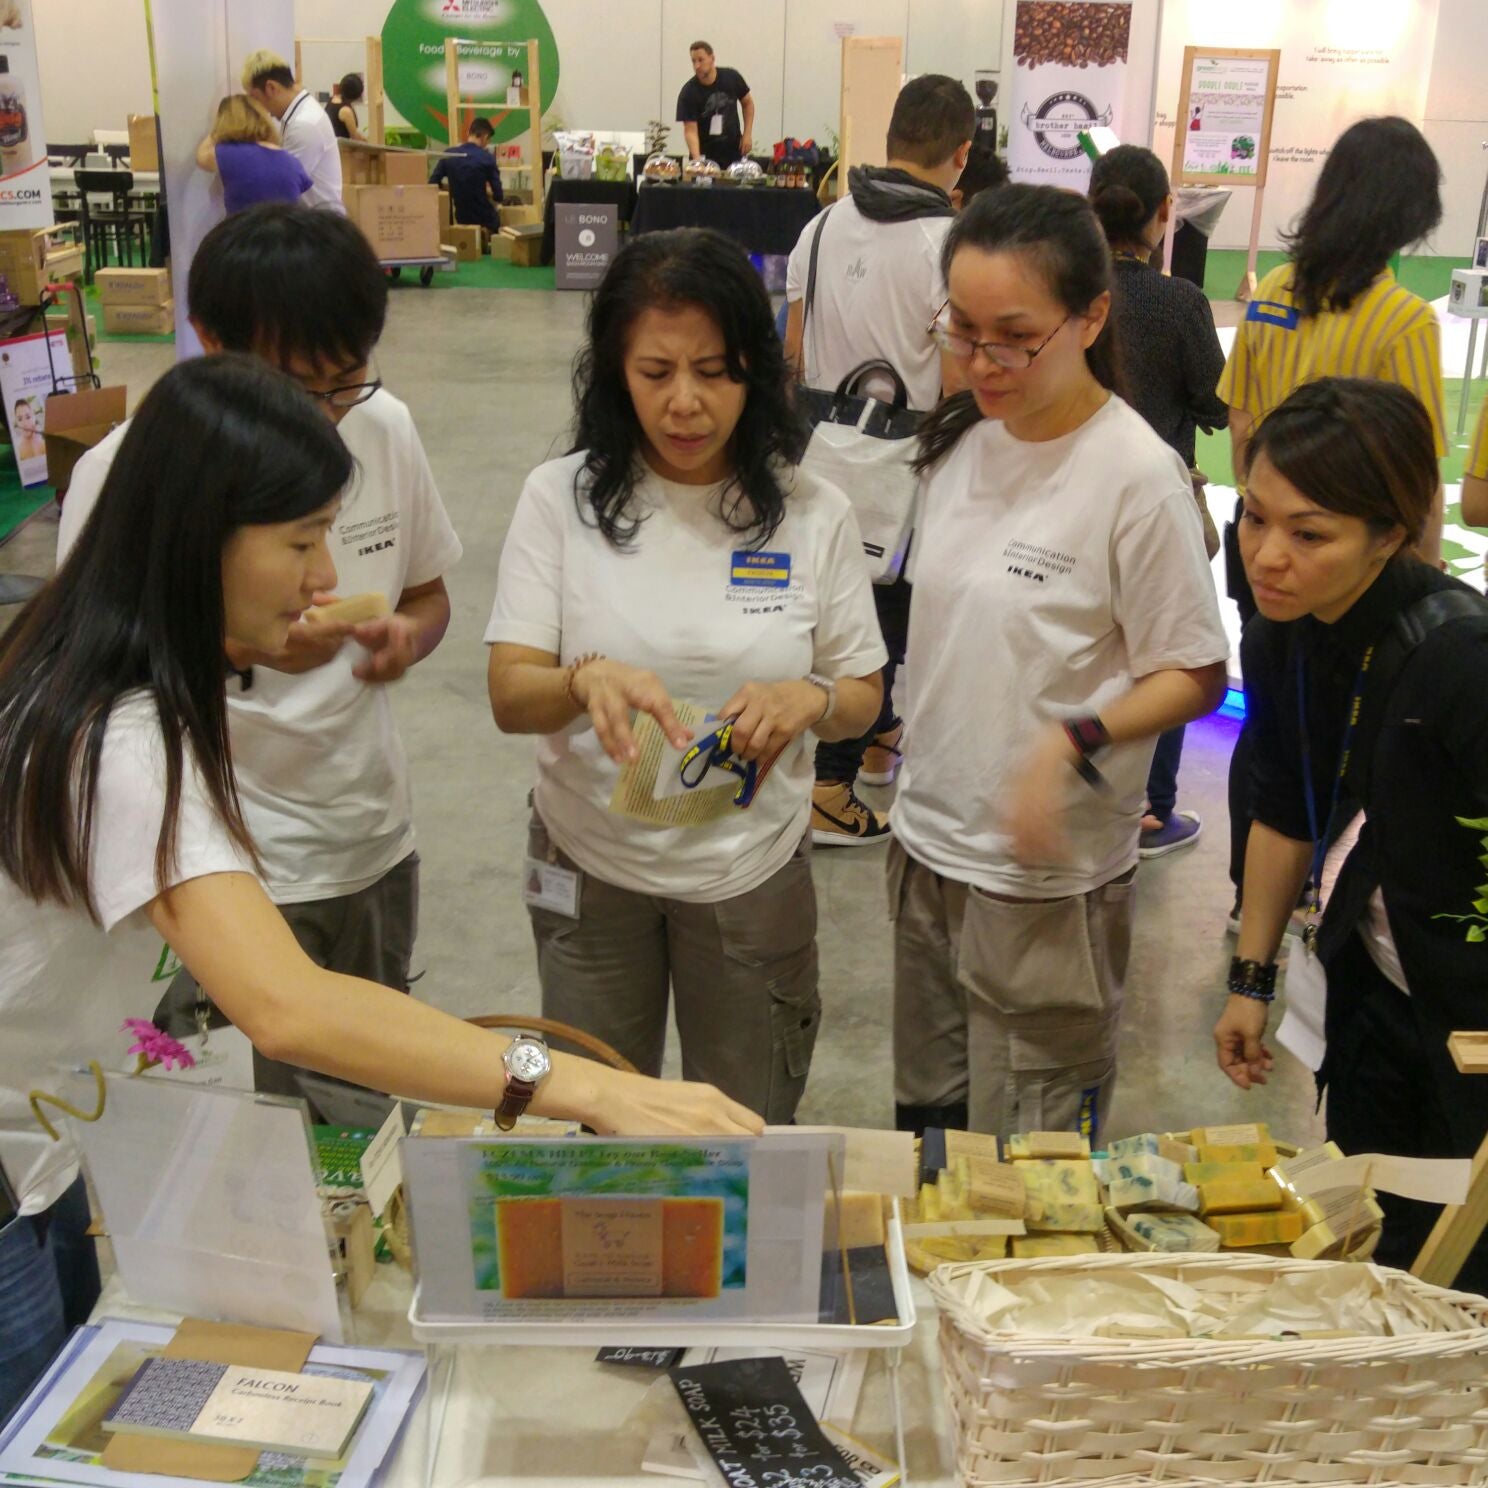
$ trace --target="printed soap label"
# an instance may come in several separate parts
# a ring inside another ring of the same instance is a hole
[[[562,1243],[565,1296],[573,1297],[661,1296],[663,1281],[663,1232],[661,1199],[575,1199],[564,1202],[562,1213]]]

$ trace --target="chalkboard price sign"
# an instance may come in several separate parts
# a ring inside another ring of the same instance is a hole
[[[669,1375],[693,1425],[730,1488],[860,1488],[860,1479],[823,1433],[797,1387],[783,1358],[774,1357],[736,1360],[669,1370]]]

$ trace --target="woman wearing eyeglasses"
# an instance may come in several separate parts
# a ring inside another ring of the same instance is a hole
[[[1101,1130],[1111,1103],[1144,790],[1156,735],[1211,710],[1223,695],[1227,648],[1186,466],[1116,393],[1116,358],[1109,324],[1111,264],[1103,232],[1085,200],[1054,188],[1016,185],[980,197],[952,224],[944,250],[949,302],[932,331],[967,383],[927,419],[919,456],[925,480],[917,528],[908,655],[910,744],[893,815],[889,899],[895,922],[895,1095],[901,1127],[958,1126],[1002,1134],[1035,1129]]]
[[[523,490],[504,548],[490,628],[489,692],[502,731],[542,735],[523,889],[534,927],[545,1014],[602,1036],[645,1072],[659,1072],[672,993],[685,1073],[708,1081],[775,1123],[790,1120],[803,1090],[818,1028],[816,905],[807,854],[814,741],[859,737],[873,722],[881,699],[879,672],[885,659],[856,524],[845,496],[793,468],[806,440],[791,405],[784,359],[763,285],[737,245],[706,231],[643,235],[621,253],[595,296],[575,374],[576,417],[573,452],[534,471]]]

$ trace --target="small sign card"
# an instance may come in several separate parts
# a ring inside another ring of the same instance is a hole
[[[649,1348],[615,1346],[601,1348],[596,1355],[596,1363],[648,1369],[670,1369],[679,1363],[687,1351],[682,1347],[669,1348],[665,1347]]]
[[[182,1358],[148,1358],[102,1422],[104,1431],[231,1444],[309,1457],[335,1459],[342,1457],[373,1393],[372,1383]]]
[[[727,1483],[768,1483],[773,1488],[861,1488],[857,1474],[826,1436],[808,1407],[783,1358],[766,1357],[671,1369],[669,1375],[695,1429]]]

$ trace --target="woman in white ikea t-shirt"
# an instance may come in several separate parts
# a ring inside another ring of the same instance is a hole
[[[574,453],[534,470],[522,493],[503,552],[491,625],[490,692],[497,725],[507,732],[543,734],[524,888],[536,936],[544,1013],[604,1037],[643,1070],[659,1072],[672,991],[685,1072],[710,1081],[777,1123],[790,1120],[803,1089],[818,1024],[815,897],[806,852],[815,741],[861,735],[876,715],[884,659],[858,530],[845,496],[793,468],[804,443],[765,289],[740,248],[716,233],[687,230],[639,237],[619,256],[595,296],[577,372]],[[770,765],[751,804],[733,802],[740,777],[720,770],[689,791],[679,783],[689,749],[731,718],[733,763]]]
[[[126,1066],[125,1015],[148,1018],[158,1001],[163,939],[235,1025],[270,1056],[405,1096],[492,1108],[513,1096],[504,1062],[512,1043],[383,987],[313,965],[262,888],[233,779],[226,714],[226,671],[243,649],[277,652],[315,593],[336,584],[326,539],[353,464],[333,425],[291,379],[248,357],[227,354],[181,363],[158,382],[133,419],[93,511],[63,567],[0,641],[0,1161],[19,1214],[0,1211],[0,1424],[96,1300],[99,1274],[84,1233],[88,1209],[71,1143],[52,1141],[30,1112],[28,1091],[58,1089],[58,1073],[92,1059],[114,1070]],[[531,1107],[628,1134],[758,1131],[759,1121],[713,1089],[660,1083],[555,1054]]]
[[[952,226],[943,253],[950,298],[933,330],[966,388],[931,414],[921,436],[924,485],[916,538],[908,651],[910,743],[893,815],[889,892],[896,925],[895,1018],[896,1099],[901,1127],[964,1126],[997,1133],[1074,1128],[1098,1136],[1111,1100],[1143,794],[1156,735],[1209,711],[1223,695],[1226,644],[1185,465],[1116,394],[1109,314],[1111,265],[1103,233],[1086,200],[1052,187],[1015,185],[980,196]]]

